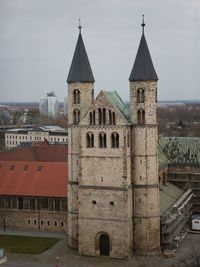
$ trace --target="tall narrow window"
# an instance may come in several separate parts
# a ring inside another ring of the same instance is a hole
[[[145,98],[144,89],[140,89],[142,88],[138,89],[137,90],[137,102],[140,103],[144,103]]]
[[[112,124],[115,125],[116,123],[116,119],[115,112],[113,112],[112,115]]]
[[[80,102],[80,91],[77,89],[76,88],[73,92],[73,98],[74,102],[73,100],[74,104],[79,104]]]
[[[102,148],[106,148],[107,144],[106,134],[104,133],[100,133],[99,136],[99,147]]]
[[[146,111],[142,110],[142,122],[144,125],[145,121],[145,112]]]
[[[78,124],[80,121],[80,111],[77,109],[75,109],[73,113],[74,124]]]
[[[109,112],[109,124],[112,125],[112,113],[110,109]]]
[[[107,109],[103,108],[103,125],[107,124],[106,123],[106,110]]]
[[[95,125],[96,124],[95,111],[94,109],[93,114],[93,125]]]
[[[145,122],[145,111],[141,109],[142,110],[138,110],[137,114],[138,120],[138,124],[144,124]]]
[[[95,125],[95,120],[96,122],[95,115],[95,109],[94,111],[89,113],[89,117],[90,125]]]
[[[141,102],[144,103],[145,98],[144,89],[142,89],[141,92]]]
[[[89,115],[90,125],[94,124],[93,123],[93,119],[92,112],[90,112]]]
[[[101,119],[103,119],[102,116],[102,112],[101,108],[98,109],[99,121],[99,125],[102,125],[103,120]]]
[[[140,103],[140,89],[138,89],[137,92],[137,102]]]
[[[119,134],[115,132],[111,134],[111,147],[114,148],[119,148]]]
[[[86,142],[87,148],[93,148],[94,146],[94,134],[92,133],[87,133],[86,138]]]

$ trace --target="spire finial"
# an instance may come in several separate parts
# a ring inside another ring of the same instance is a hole
[[[79,33],[81,33],[82,26],[81,25],[81,21],[79,17],[79,26],[78,24]]]
[[[144,29],[145,25],[144,20],[144,15],[142,15],[143,20],[142,18],[142,25],[141,23],[142,29],[142,34],[144,34]]]

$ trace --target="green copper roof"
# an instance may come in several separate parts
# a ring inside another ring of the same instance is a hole
[[[111,92],[107,91],[104,91],[104,93],[113,106],[114,106],[122,113],[125,118],[129,121],[129,108],[127,104],[123,102],[123,101],[116,91]]]
[[[166,156],[170,162],[170,163],[179,164],[200,164],[200,137],[160,137],[159,140],[159,145]]]
[[[157,151],[158,155],[158,159],[159,167],[163,167],[168,165],[169,163],[169,161],[163,151],[160,145],[159,144],[158,142]]]

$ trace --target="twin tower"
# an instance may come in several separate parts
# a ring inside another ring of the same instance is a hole
[[[130,106],[123,102],[117,92],[103,91],[94,99],[94,78],[82,37],[80,24],[79,28],[79,35],[67,80],[68,86],[68,245],[78,249],[80,255],[103,256],[109,256],[115,258],[126,258],[133,254],[144,255],[157,255],[160,250],[160,218],[158,172],[157,147],[157,120],[156,116],[157,102],[157,84],[158,78],[154,68],[144,34],[144,22],[142,22],[142,35],[134,64],[129,78],[130,84]]]

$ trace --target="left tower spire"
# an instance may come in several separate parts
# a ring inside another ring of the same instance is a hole
[[[82,37],[82,33],[81,32],[82,28],[81,23],[79,18],[79,26],[78,24],[79,34],[78,39],[74,53],[72,61],[67,80],[68,83],[75,82],[92,82],[93,84],[94,80],[95,82],[92,70],[90,64],[85,47]]]
[[[79,20],[78,30],[79,28],[79,35],[67,80],[68,86],[68,155],[68,245],[71,247],[78,248],[79,238],[79,220],[78,216],[79,206],[78,200],[79,192],[79,184],[81,172],[81,127],[80,123],[82,117],[88,108],[93,102],[94,98],[94,79],[93,75],[82,37],[81,31],[82,27]]]

